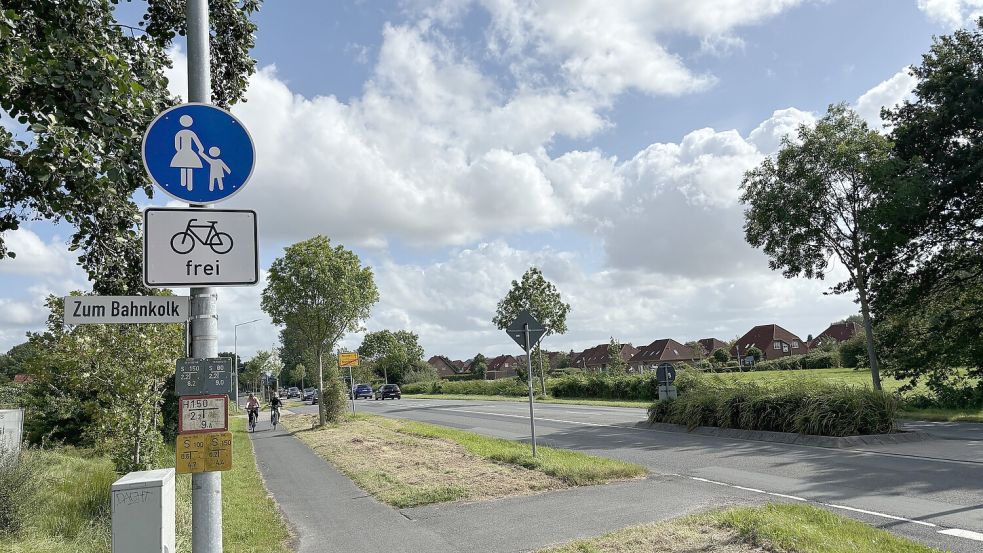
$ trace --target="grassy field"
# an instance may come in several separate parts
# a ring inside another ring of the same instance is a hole
[[[936,550],[822,509],[801,504],[774,504],[761,507],[741,507],[695,515],[669,521],[627,528],[599,537],[582,540],[542,550],[541,553],[604,553],[679,552],[712,551],[718,553],[746,553],[766,551],[792,553],[941,553]]]
[[[110,486],[118,477],[109,458],[90,450],[64,449],[36,450],[29,453],[29,460],[43,465],[42,486],[35,493],[35,497],[24,498],[31,506],[26,525],[16,536],[4,536],[0,549],[4,553],[105,553],[111,550],[111,516],[109,494]],[[289,532],[274,503],[268,496],[257,470],[251,444],[245,430],[245,419],[233,418],[230,422],[234,435],[234,468],[223,473],[223,526],[225,550],[239,552],[289,552]],[[191,552],[191,475],[177,475],[176,487],[177,552]],[[171,454],[169,466],[173,466],[173,452]]]
[[[311,426],[317,417],[310,415],[291,415],[283,418],[283,424],[321,456],[336,466],[367,492],[395,507],[408,507],[455,500],[477,500],[527,494],[579,485],[594,484],[643,476],[647,473],[643,467],[619,461],[543,447],[538,448],[539,456],[533,459],[529,445],[426,424],[361,414],[349,417],[340,424],[314,430]]]
[[[581,399],[577,398],[563,399],[539,397],[535,399],[536,403],[559,404],[575,404],[618,407],[628,407],[647,408],[652,404],[648,401],[640,401],[602,400],[585,398]],[[528,398],[491,395],[438,394],[404,394],[403,398],[418,399],[467,400],[500,401],[527,402]]]

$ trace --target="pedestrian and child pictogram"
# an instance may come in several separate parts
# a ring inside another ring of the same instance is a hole
[[[255,156],[252,140],[242,123],[229,112],[208,104],[190,103],[173,107],[163,112],[151,123],[144,137],[142,153],[146,171],[155,184],[172,197],[194,204],[214,203],[228,198],[244,186],[253,171]]]

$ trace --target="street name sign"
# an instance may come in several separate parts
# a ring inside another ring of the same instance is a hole
[[[142,323],[183,323],[188,321],[190,310],[190,297],[184,296],[69,296],[64,298],[64,323],[73,325],[82,324],[100,324],[104,323],[117,324]]]
[[[546,330],[540,322],[536,320],[528,310],[522,310],[518,315],[514,321],[507,327],[507,333],[523,350],[527,350],[525,329],[528,324],[529,336],[528,348],[531,349],[535,346],[546,332]]]
[[[175,470],[179,474],[197,473],[228,470],[232,468],[233,436],[230,431],[183,435],[177,437]]]
[[[344,352],[339,354],[339,367],[355,367],[359,366],[359,358],[357,352]]]
[[[203,395],[201,396],[184,396],[179,399],[178,434],[189,434],[224,431],[228,430],[228,395]]]
[[[230,210],[182,208],[148,208],[144,213],[144,281],[150,287],[197,286],[230,286],[253,285],[259,281],[259,257],[256,212],[251,210]]]
[[[255,152],[252,139],[243,124],[229,112],[215,106],[199,103],[189,103],[168,108],[153,120],[145,133],[142,146],[143,163],[150,178],[165,193],[177,199],[194,204],[209,204],[227,199],[242,189],[251,176],[255,163]]]
[[[185,396],[215,394],[231,394],[231,379],[232,359],[224,357],[216,358],[181,358],[176,360],[175,395],[180,396]]]
[[[23,433],[24,411],[21,409],[0,409],[0,452],[11,452],[16,453],[20,451]]]

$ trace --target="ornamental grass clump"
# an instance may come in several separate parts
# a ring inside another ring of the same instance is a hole
[[[845,436],[888,433],[896,431],[896,422],[899,406],[897,398],[892,394],[863,387],[813,381],[795,382],[769,387],[752,382],[727,383],[713,377],[696,379],[677,399],[657,401],[649,409],[649,421],[686,425],[689,429],[704,426],[750,430],[784,432],[839,437]]]

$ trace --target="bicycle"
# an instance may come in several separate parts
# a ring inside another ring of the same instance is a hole
[[[271,422],[273,430],[277,430],[276,429],[280,416],[280,409],[275,407],[271,409]]]
[[[250,432],[254,432],[257,424],[258,416],[258,409],[248,409],[248,427]]]
[[[196,241],[209,247],[217,254],[226,254],[233,248],[233,238],[227,233],[218,231],[216,227],[217,221],[207,221],[211,224],[192,224],[199,220],[194,218],[189,220],[185,229],[173,235],[170,241],[170,246],[175,253],[182,254],[190,253],[194,249]],[[194,229],[209,229],[204,239]],[[180,243],[176,242],[180,237]]]

